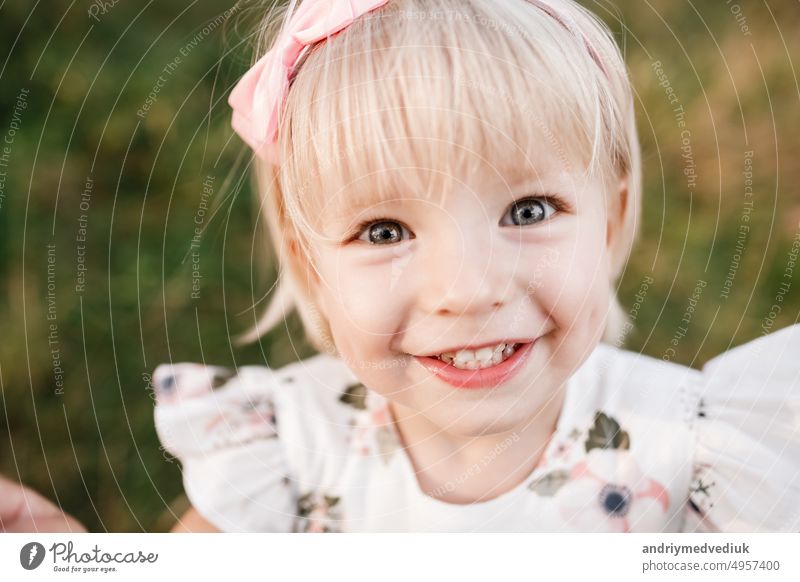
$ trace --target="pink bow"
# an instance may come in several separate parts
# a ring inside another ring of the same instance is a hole
[[[259,157],[274,164],[278,163],[276,142],[279,116],[289,89],[289,80],[298,59],[307,46],[324,39],[350,25],[356,18],[385,4],[389,0],[304,0],[291,18],[286,29],[272,49],[257,61],[239,81],[229,96],[228,102],[233,109],[232,127]]]

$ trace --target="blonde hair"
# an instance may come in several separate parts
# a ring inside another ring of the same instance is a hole
[[[480,155],[500,171],[515,173],[530,167],[529,153],[546,142],[564,159],[569,154],[612,185],[627,177],[627,197],[613,196],[606,201],[611,219],[617,219],[618,233],[611,251],[611,299],[603,341],[619,344],[631,325],[616,296],[615,283],[621,276],[636,237],[641,194],[640,154],[630,85],[624,61],[607,27],[593,14],[571,0],[547,0],[547,4],[577,30],[573,30],[528,0],[391,0],[384,6],[363,16],[341,32],[309,48],[293,78],[279,126],[280,167],[255,160],[256,180],[261,206],[280,268],[277,289],[265,313],[241,341],[252,341],[271,330],[296,308],[309,342],[317,351],[338,354],[328,327],[308,285],[314,270],[308,243],[314,235],[309,218],[315,212],[304,195],[312,191],[340,192],[345,185],[357,195],[354,179],[370,177],[369,195],[380,201],[398,190],[398,179],[415,192],[445,192],[454,176],[465,176]],[[257,59],[269,46],[290,11],[280,7],[271,11],[262,25]],[[380,173],[383,168],[433,168],[441,170],[427,174],[404,171],[399,179]]]

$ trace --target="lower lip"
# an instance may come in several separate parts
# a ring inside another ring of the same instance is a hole
[[[512,356],[499,364],[488,368],[473,370],[462,370],[433,357],[414,357],[422,366],[445,382],[455,387],[467,389],[478,388],[489,388],[498,386],[511,379],[524,365],[536,341],[518,346]]]

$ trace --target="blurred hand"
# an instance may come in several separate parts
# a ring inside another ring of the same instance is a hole
[[[39,533],[52,532],[65,532],[80,533],[87,531],[77,520],[63,512],[55,505],[37,493],[0,475],[0,532],[35,532]]]

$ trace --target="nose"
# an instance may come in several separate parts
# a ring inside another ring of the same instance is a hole
[[[424,271],[426,276],[421,292],[428,313],[447,315],[487,314],[501,307],[506,301],[505,295],[513,283],[497,244],[489,230],[481,227],[474,229],[447,229],[440,232],[436,247],[426,254],[428,262]]]

